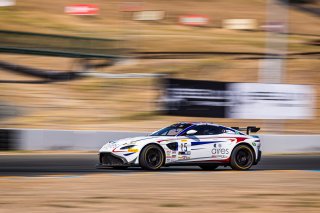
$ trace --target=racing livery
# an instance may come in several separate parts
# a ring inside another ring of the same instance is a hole
[[[203,170],[212,170],[220,166],[231,166],[232,169],[241,170],[246,170],[258,163],[261,157],[261,150],[260,152],[261,143],[258,136],[250,135],[250,132],[256,132],[261,129],[253,126],[244,128],[234,127],[227,127],[210,123],[177,123],[154,132],[148,136],[128,138],[107,142],[99,151],[99,163],[98,168],[112,167],[115,168],[126,168],[132,166],[139,166],[145,169],[152,170],[160,169],[161,166],[194,165],[200,166]],[[246,130],[246,134],[239,131]]]

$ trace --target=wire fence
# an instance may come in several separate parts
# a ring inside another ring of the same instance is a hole
[[[94,58],[101,57],[101,58],[112,55],[117,56],[126,54],[129,50],[128,48],[125,48],[124,41],[119,39],[107,39],[86,37],[68,36],[62,35],[44,34],[27,32],[9,31],[0,30],[0,52],[14,53],[18,53],[42,55],[50,55],[68,57],[87,57],[85,58],[96,57]]]

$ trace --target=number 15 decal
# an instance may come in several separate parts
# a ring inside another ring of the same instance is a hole
[[[182,155],[189,155],[191,154],[190,147],[191,144],[189,143],[180,143],[179,153],[177,154]]]
[[[180,147],[180,151],[183,152],[187,152],[188,150],[188,144],[186,143],[181,143]]]

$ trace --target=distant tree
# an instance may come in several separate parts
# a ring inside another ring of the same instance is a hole
[[[288,0],[289,3],[301,4],[310,3],[314,3],[317,1],[315,0]]]

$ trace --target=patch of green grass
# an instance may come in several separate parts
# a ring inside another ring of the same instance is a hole
[[[242,205],[244,206],[239,206],[239,208],[244,209],[248,209],[259,208],[257,206],[251,205]]]
[[[6,202],[0,202],[0,205],[7,205],[12,203]]]
[[[0,151],[0,154],[17,153],[31,153],[34,151],[26,150],[7,150],[5,151]]]
[[[160,207],[175,208],[184,207],[187,205],[176,203],[168,203],[159,205]]]
[[[103,199],[101,200],[108,199],[116,199],[116,197],[108,196],[95,196],[93,197],[89,197],[89,199],[100,199],[98,200]]]
[[[64,204],[47,204],[46,206],[52,207],[63,208],[78,208],[76,206]]]
[[[129,121],[136,120],[146,120],[155,119],[155,117],[159,115],[156,114],[156,112],[151,111],[149,112],[140,112],[136,113],[121,117],[119,117],[119,120],[131,120]]]
[[[274,193],[255,193],[257,194],[253,194],[249,196],[256,197],[269,197],[282,196],[286,196],[289,194]]]
[[[320,206],[318,202],[314,201],[296,201],[293,203],[285,204],[286,207],[292,208],[296,207],[305,208],[319,208]]]

